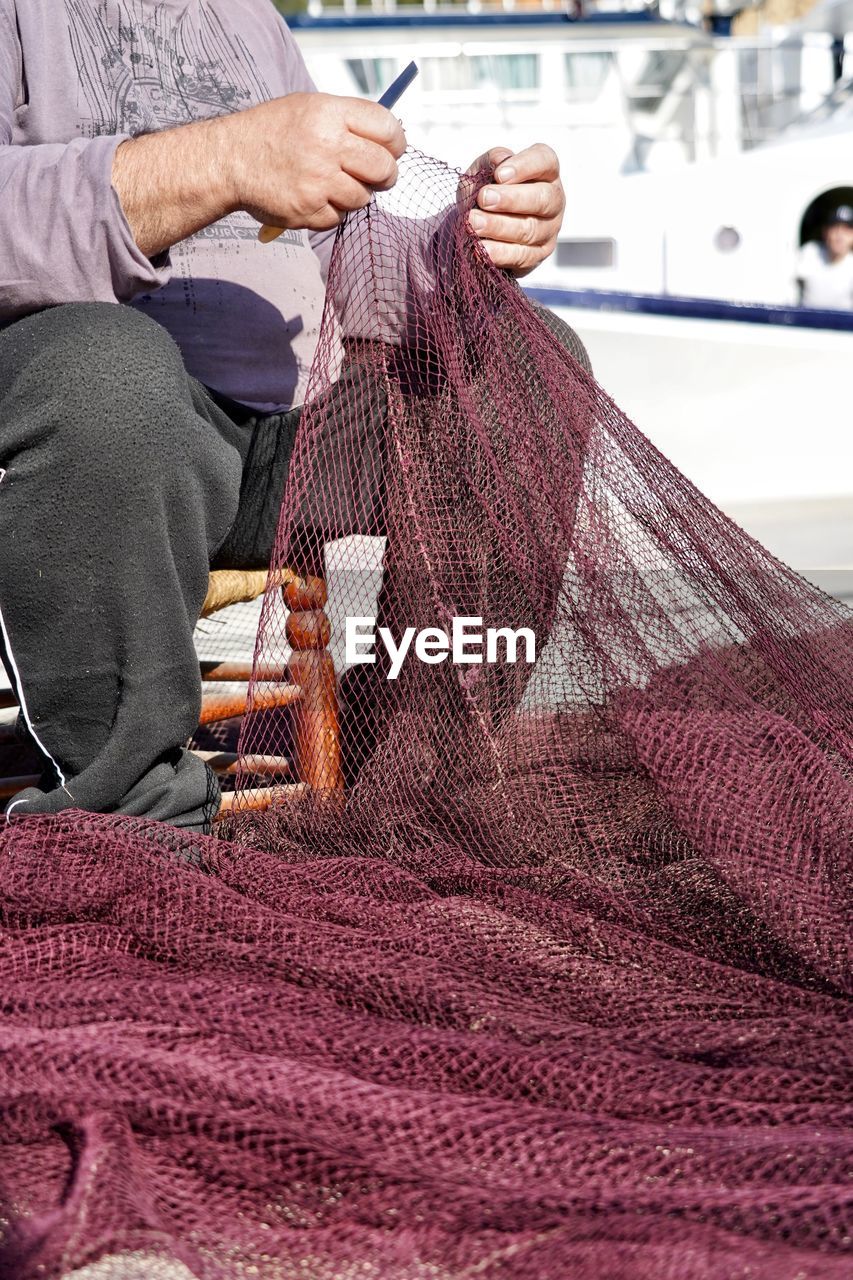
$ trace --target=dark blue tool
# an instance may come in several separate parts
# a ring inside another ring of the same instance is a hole
[[[386,90],[378,100],[378,104],[389,109],[393,107],[418,74],[418,65],[412,60]]]

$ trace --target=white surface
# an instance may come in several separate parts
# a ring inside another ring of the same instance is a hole
[[[850,310],[853,306],[853,254],[848,253],[843,259],[833,261],[824,245],[811,240],[801,248],[797,262],[797,277],[804,282],[803,304],[807,306],[816,308]]]
[[[853,497],[853,434],[850,424],[853,334],[738,323],[559,308],[556,312],[578,331],[588,348],[597,380],[654,444],[708,496],[725,509],[735,504]],[[825,557],[843,555],[853,564],[853,535],[848,523],[846,552],[839,545],[843,532],[833,533]]]
[[[802,218],[813,201],[824,192],[850,184],[853,122],[848,112],[837,119],[792,128],[770,143],[733,156],[687,165],[677,172],[609,175],[601,168],[592,180],[567,183],[569,198],[560,238],[612,238],[616,246],[612,267],[559,268],[554,257],[530,276],[530,284],[700,297],[791,306],[798,300],[795,282]],[[720,248],[718,237],[723,227],[737,231],[738,245],[733,251]]]

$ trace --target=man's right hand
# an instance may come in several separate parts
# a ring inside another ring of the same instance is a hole
[[[318,93],[295,93],[254,107],[227,118],[227,127],[233,141],[227,165],[233,202],[261,222],[284,228],[328,229],[340,223],[347,213],[369,204],[373,191],[393,187],[397,177],[397,160],[407,148],[403,128],[390,111],[374,102]]]
[[[374,102],[315,93],[294,93],[236,113],[141,136],[121,143],[114,156],[112,181],[137,245],[150,258],[237,209],[244,209],[261,222],[284,228],[326,230],[339,224],[347,213],[369,203],[373,190],[389,188],[397,179],[397,161],[407,146],[402,127],[390,111]]]

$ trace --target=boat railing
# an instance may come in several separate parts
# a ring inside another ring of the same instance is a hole
[[[312,17],[365,14],[386,15],[421,12],[426,15],[441,13],[465,13],[471,15],[542,13],[563,13],[572,18],[618,15],[652,16],[663,21],[703,25],[707,7],[703,0],[278,0],[279,6],[286,11],[304,11]],[[725,16],[760,7],[764,0],[714,0],[714,13]]]
[[[374,97],[410,58],[417,55],[422,74],[409,95],[424,123],[443,127],[449,115],[476,124],[484,111],[496,111],[503,126],[536,111],[564,131],[616,132],[629,140],[624,159],[625,171],[726,156],[761,145],[810,114],[836,110],[844,94],[835,88],[839,69],[839,52],[829,32],[770,27],[752,35],[717,36],[695,25],[659,21],[662,6],[638,8],[638,0],[600,0],[597,7],[584,0],[540,0],[361,0],[343,0],[333,5],[310,0],[308,12],[290,19],[295,31],[316,50],[338,49],[344,75],[334,77],[334,91],[355,91]],[[848,37],[847,67],[841,72],[853,71],[853,37]],[[346,28],[345,41],[334,35],[337,27]]]
[[[797,329],[820,330],[853,333],[853,312],[772,304],[735,302],[722,299],[584,288],[524,286],[525,293],[541,304],[552,309],[564,308],[702,320],[735,322],[754,325],[766,325]]]
[[[642,12],[658,8],[654,2],[646,3],[641,0],[333,0],[332,4],[323,0],[305,0],[304,9],[312,17],[333,16],[337,14],[356,15],[360,13],[388,14],[421,12],[425,14],[444,12],[466,13],[473,16],[492,13],[565,12],[572,17],[603,12],[618,13]],[[294,0],[293,8],[302,7]]]

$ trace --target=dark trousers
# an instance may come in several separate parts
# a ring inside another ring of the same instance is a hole
[[[202,690],[192,634],[206,594],[209,567],[267,567],[301,411],[261,417],[218,398],[187,374],[178,348],[163,328],[127,306],[75,303],[44,311],[0,331],[0,654],[21,703],[22,721],[45,766],[40,786],[18,794],[7,807],[7,816],[77,808],[142,816],[197,830],[207,830],[219,803],[219,787],[206,765],[183,748],[198,724]],[[384,392],[355,365],[327,395],[305,507],[296,520],[294,545],[306,549],[300,570],[322,573],[322,564],[309,560],[331,535],[384,533],[383,484]],[[580,364],[587,356],[574,333],[548,312],[541,315]],[[363,724],[349,732],[347,706],[371,703],[361,691],[349,699],[344,689],[344,728],[355,743],[370,740]],[[342,491],[337,471],[344,456],[351,472]],[[377,611],[384,614],[393,585],[386,581]],[[355,668],[355,684],[374,669]]]
[[[236,408],[233,414],[186,372],[179,350],[163,328],[129,307],[76,303],[35,314],[0,332],[0,646],[5,667],[20,700],[23,721],[45,764],[41,785],[19,794],[7,807],[7,815],[53,812],[70,807],[143,816],[204,830],[219,804],[218,786],[205,764],[182,748],[197,726],[202,691],[192,633],[205,597],[210,564],[267,565],[298,422],[298,411],[260,419]]]

